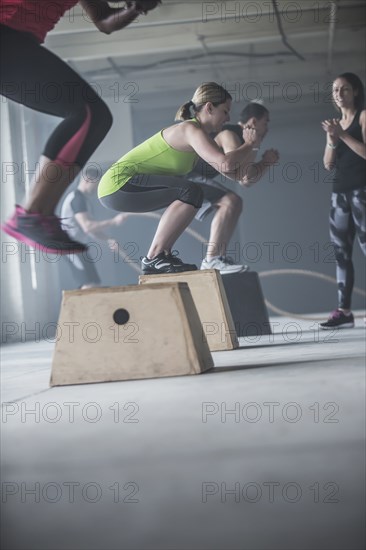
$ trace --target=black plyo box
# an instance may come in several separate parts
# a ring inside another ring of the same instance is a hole
[[[224,285],[229,305],[238,337],[250,337],[260,335],[272,334],[270,324],[258,273],[251,271],[247,272],[221,275]]]

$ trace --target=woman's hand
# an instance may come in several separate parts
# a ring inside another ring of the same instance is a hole
[[[334,145],[337,144],[338,140],[343,136],[345,132],[341,126],[340,123],[339,119],[327,119],[329,120],[324,120],[322,123],[323,130],[327,133],[328,137],[330,143]]]
[[[126,1],[123,7],[115,7],[109,5],[108,2],[101,0],[79,0],[79,2],[91,21],[92,21],[99,31],[108,34],[124,28],[133,22],[141,15],[146,14],[160,4],[160,0],[136,0]]]

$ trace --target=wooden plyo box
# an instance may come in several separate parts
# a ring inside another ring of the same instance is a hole
[[[143,275],[139,277],[140,284],[162,283],[169,282],[187,282],[197,309],[198,313],[202,323],[202,327],[200,332],[202,335],[201,340],[206,338],[211,351],[231,350],[239,347],[239,344],[236,332],[221,276],[218,270],[197,270],[178,273],[155,275]]]
[[[55,347],[50,386],[62,385],[198,374],[213,367],[213,361],[206,341],[201,338],[201,323],[188,286],[182,283],[162,283],[164,284],[141,285],[83,290],[64,291],[58,326],[58,336]]]

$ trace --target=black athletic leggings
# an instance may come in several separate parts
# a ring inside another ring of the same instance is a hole
[[[64,167],[75,164],[82,168],[97,147],[105,137],[112,124],[112,116],[107,106],[86,82],[62,60],[37,42],[32,35],[14,30],[0,24],[1,51],[0,82],[0,93],[8,98],[37,111],[63,118],[63,120],[52,133],[43,149],[43,155]]]
[[[135,176],[125,183],[121,189],[109,195],[99,198],[100,202],[107,208],[124,212],[149,212],[165,208],[177,200],[189,204],[198,209],[202,206],[203,198],[203,191],[199,184],[190,181],[182,177],[140,174]]]

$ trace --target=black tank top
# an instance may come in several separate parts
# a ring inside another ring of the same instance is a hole
[[[336,165],[335,176],[333,182],[333,192],[338,193],[338,192],[343,193],[362,188],[366,186],[366,160],[352,151],[342,140],[340,140],[336,150]],[[359,122],[361,111],[357,111],[351,124],[346,130],[347,135],[348,134],[358,141],[363,143],[362,129]]]
[[[206,179],[212,179],[216,177],[219,173],[213,166],[207,163],[199,157],[199,159],[190,175],[194,176],[198,175]],[[242,134],[243,134],[243,130],[238,124],[232,125],[234,124],[227,124],[223,126],[222,131],[227,130],[234,132],[238,136],[242,146],[244,142]],[[211,137],[214,138],[218,134],[212,134]]]

